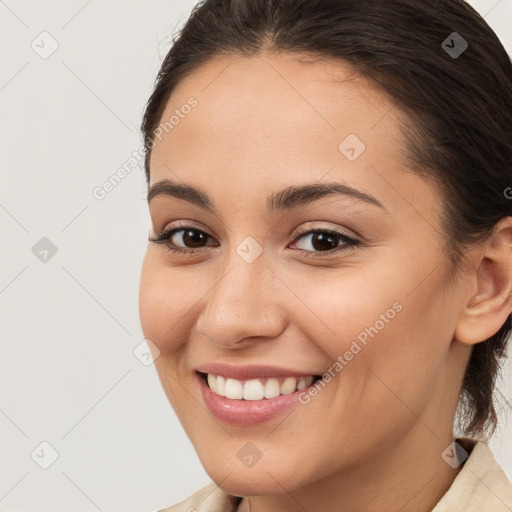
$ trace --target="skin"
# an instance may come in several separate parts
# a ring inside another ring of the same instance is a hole
[[[244,497],[238,510],[256,512],[310,510],[337,511],[431,511],[461,470],[451,468],[440,456],[453,440],[452,425],[463,374],[473,346],[496,332],[511,312],[511,217],[500,223],[493,239],[467,251],[468,270],[456,281],[442,246],[439,192],[408,168],[402,154],[401,113],[398,107],[344,63],[332,60],[310,61],[292,55],[263,53],[253,58],[218,56],[181,81],[170,98],[162,119],[167,119],[193,95],[199,104],[157,143],[152,152],[150,186],[166,178],[193,185],[209,195],[217,210],[215,214],[181,199],[160,195],[150,201],[152,235],[183,220],[211,236],[192,254],[174,254],[161,244],[148,243],[140,284],[140,316],[144,335],[161,351],[155,365],[166,394],[209,476],[226,492]],[[374,325],[397,302],[403,307],[308,404],[295,407],[283,417],[250,428],[220,423],[206,408],[194,378],[193,368],[204,362],[221,361],[236,364],[272,364],[320,375],[329,369],[364,329]],[[343,195],[329,195],[288,211],[266,212],[267,197],[290,186],[333,181],[350,185],[378,199],[386,209]],[[361,244],[353,249],[342,242],[330,255],[315,247],[310,235],[297,235],[297,228],[332,229],[356,238]],[[354,162],[349,161],[337,147],[350,134],[356,134],[367,148]],[[261,245],[263,253],[250,265],[238,255],[235,248],[249,235]],[[249,440],[261,451],[262,458],[249,469],[237,457],[237,453]],[[172,240],[182,248],[191,243],[178,234]],[[298,249],[316,252],[320,258],[305,257]]]

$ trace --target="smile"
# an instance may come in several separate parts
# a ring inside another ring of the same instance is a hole
[[[211,391],[220,396],[235,400],[255,400],[271,399],[283,395],[287,395],[299,391],[308,386],[320,378],[319,376],[296,377],[288,377],[256,378],[243,381],[209,373],[203,375]]]
[[[251,427],[277,418],[290,409],[305,405],[299,399],[299,395],[308,391],[321,376],[303,376],[297,377],[289,376],[257,378],[253,376],[247,380],[239,380],[212,373],[203,373],[196,370],[195,374],[200,393],[206,407],[213,416],[223,422],[243,427]]]

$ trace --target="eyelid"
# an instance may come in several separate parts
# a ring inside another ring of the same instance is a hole
[[[310,222],[305,225],[303,225],[298,228],[295,233],[294,241],[300,236],[305,234],[309,234],[313,232],[329,232],[337,235],[341,235],[347,238],[355,241],[359,241],[359,236],[350,234],[340,228],[336,228],[328,226],[312,226]]]
[[[169,240],[173,237],[175,233],[181,231],[185,231],[188,229],[203,233],[210,239],[214,239],[216,238],[207,231],[203,229],[190,224],[186,224],[180,225],[178,224],[171,227],[165,227],[157,232],[153,235],[150,234],[148,238],[149,241],[160,244],[168,244]],[[199,249],[185,248],[181,248],[188,251],[193,252],[197,251]]]
[[[193,229],[204,233],[213,238],[217,237],[209,232],[210,231],[202,227],[197,226],[195,221],[186,219],[185,219],[165,224],[163,228],[157,231],[153,230],[155,234],[152,236],[158,237],[162,235],[165,235],[172,231],[177,231],[181,229]]]

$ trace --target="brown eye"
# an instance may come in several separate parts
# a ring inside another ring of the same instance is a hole
[[[187,247],[194,248],[202,247],[203,245],[209,237],[203,232],[198,230],[192,229],[181,229],[176,231],[170,240],[174,239],[181,240],[183,244]],[[183,232],[183,234],[179,235],[180,232]]]
[[[206,244],[212,237],[203,231],[191,226],[172,228],[159,234],[154,237],[149,237],[149,241],[158,244],[164,244],[168,249],[177,253],[182,253],[193,252],[206,246]]]
[[[340,247],[357,245],[358,241],[342,233],[330,230],[313,230],[300,235],[296,240],[293,245],[305,252],[321,252],[334,251]]]

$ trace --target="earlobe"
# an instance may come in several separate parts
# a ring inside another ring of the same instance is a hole
[[[475,257],[471,278],[473,285],[469,293],[467,302],[458,321],[454,335],[455,339],[459,342],[472,345],[485,340],[497,333],[512,312],[512,217],[506,217],[497,224],[493,233],[474,253]]]

